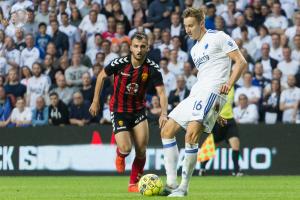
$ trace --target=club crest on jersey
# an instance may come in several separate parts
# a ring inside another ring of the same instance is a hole
[[[139,88],[139,85],[135,83],[129,83],[126,87],[127,91],[125,92],[128,94],[133,95],[137,93]]]
[[[124,124],[125,123],[121,120],[119,120],[118,123],[119,126],[123,126]]]
[[[148,73],[142,73],[141,78],[142,76],[142,80],[143,82],[147,81],[148,77]]]
[[[227,44],[231,47],[233,47],[233,43],[230,41],[229,40]]]

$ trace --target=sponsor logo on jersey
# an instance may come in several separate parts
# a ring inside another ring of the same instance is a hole
[[[137,93],[139,88],[139,85],[135,83],[129,83],[126,87],[127,91],[125,92],[128,94],[133,95]]]
[[[208,61],[209,60],[209,56],[207,55],[203,55],[203,56],[199,58],[194,61],[196,66],[198,67],[202,64]]]
[[[142,73],[141,78],[142,76],[142,81],[145,82],[148,78],[148,73]]]
[[[122,72],[121,71],[121,75],[129,77],[131,75],[123,72]]]

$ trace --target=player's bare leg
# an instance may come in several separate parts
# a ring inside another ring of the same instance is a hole
[[[183,197],[187,195],[190,179],[191,178],[197,161],[198,145],[199,140],[200,136],[204,130],[204,128],[202,124],[197,121],[193,121],[188,124],[188,125],[185,137],[185,157],[183,161],[182,172],[182,179],[179,187],[168,196],[171,197]]]
[[[165,168],[166,170],[167,180],[164,195],[169,195],[172,190],[177,188],[178,187],[177,178],[177,167],[178,159],[179,155],[178,148],[175,136],[176,134],[180,129],[181,128],[179,124],[172,119],[169,119],[163,128],[161,132],[161,136],[163,145],[164,161]]]
[[[233,175],[237,176],[241,176],[243,175],[240,171],[239,162],[238,164],[239,157],[240,141],[238,137],[232,137],[229,139],[229,143],[232,149],[232,158],[234,166],[234,170]]]
[[[148,144],[149,138],[149,129],[147,120],[144,120],[134,127],[133,130],[132,138],[134,143],[136,156],[132,165],[132,168],[130,176],[130,180],[128,190],[130,192],[139,192],[137,184],[144,171],[144,167],[146,160],[146,149]]]
[[[126,131],[122,131],[115,134],[115,136],[117,147],[117,156],[115,162],[116,168],[119,173],[123,173],[125,170],[125,159],[129,154],[130,153],[132,148],[132,144],[130,132]]]

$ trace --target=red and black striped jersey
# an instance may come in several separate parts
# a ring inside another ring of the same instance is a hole
[[[153,61],[147,58],[141,66],[134,68],[131,63],[131,55],[119,58],[112,61],[109,65],[105,67],[105,71],[108,76],[114,75],[114,89],[113,94],[110,101],[110,111],[119,113],[126,112],[132,113],[131,112],[139,111],[145,108],[145,103],[146,90],[151,80],[154,86],[158,86],[163,85],[163,81],[162,76],[159,70],[159,66]]]

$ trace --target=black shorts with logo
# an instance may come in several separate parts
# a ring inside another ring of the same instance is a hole
[[[132,131],[133,128],[141,122],[147,119],[146,113],[144,109],[140,111],[135,112],[131,113],[125,113],[111,112],[111,120],[114,134],[117,134],[118,132],[125,131]]]
[[[227,124],[223,127],[218,123],[216,122],[212,132],[213,134],[215,143],[218,143],[224,140],[228,143],[228,140],[233,137],[235,137],[239,138],[238,128],[236,123],[234,119],[227,119]]]

